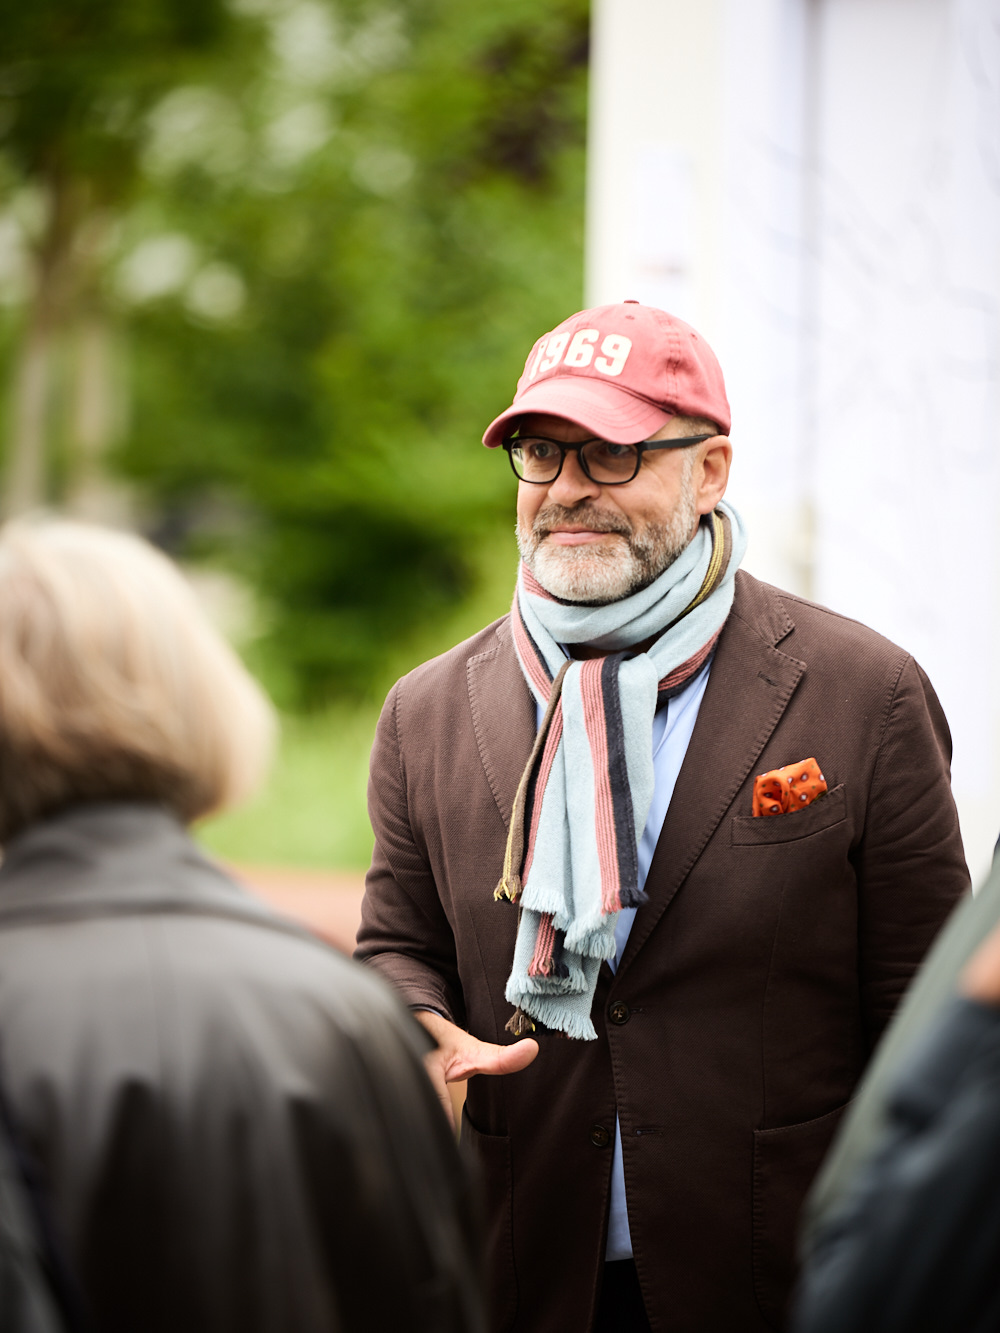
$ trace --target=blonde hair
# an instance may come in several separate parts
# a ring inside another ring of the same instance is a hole
[[[172,562],[139,537],[78,522],[43,519],[11,522],[0,530],[0,842],[59,807],[86,801],[133,799],[162,803],[187,822],[244,798],[266,773],[276,728],[272,706],[234,653],[208,621],[188,584]]]

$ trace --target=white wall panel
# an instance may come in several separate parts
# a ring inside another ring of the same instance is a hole
[[[811,596],[813,589],[813,517],[811,485],[815,442],[812,420],[811,327],[809,244],[811,198],[808,187],[812,117],[810,94],[812,51],[811,7],[800,0],[727,0],[721,61],[725,74],[723,132],[720,148],[725,179],[720,248],[715,262],[720,273],[716,348],[724,367],[733,411],[735,452],[732,495],[752,528],[747,567],[769,581]]]
[[[1000,192],[993,169],[1000,138],[997,80],[1000,75],[1000,5],[984,0],[827,0],[821,11],[817,237],[818,269],[815,586],[818,599],[881,630],[914,653],[929,673],[948,712],[955,744],[954,777],[971,862],[981,873],[1000,827],[1000,783],[993,775],[1000,750],[1000,683],[996,628],[1000,607],[995,529],[1000,508]]]
[[[652,305],[669,299],[676,314],[698,323],[710,337],[711,311],[715,295],[722,164],[718,150],[722,129],[722,70],[718,62],[722,0],[595,0],[588,163],[587,290],[591,305],[636,298]]]
[[[1000,825],[1000,645],[1000,554],[995,534],[1000,491],[1000,0],[596,0],[588,198],[588,293],[592,303],[631,296],[666,306],[700,326],[721,356],[733,405],[736,458],[731,494],[751,524],[750,570],[865,621],[913,651],[929,672],[946,707],[955,738],[955,783],[971,864],[981,875]]]

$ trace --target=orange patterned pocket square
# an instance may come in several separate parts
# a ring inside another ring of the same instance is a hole
[[[815,757],[768,772],[755,777],[752,816],[770,816],[793,812],[803,809],[828,790],[826,781]]]

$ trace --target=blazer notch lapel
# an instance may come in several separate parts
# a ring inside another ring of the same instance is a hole
[[[646,890],[650,900],[638,912],[617,972],[621,975],[654,929],[716,830],[778,724],[807,666],[775,646],[775,639],[784,638],[795,627],[784,606],[768,587],[752,579],[754,599],[771,592],[762,616],[738,596],[715,655],[706,692],[647,876]]]
[[[748,628],[771,646],[776,646],[796,627],[790,615],[781,590],[758,580],[744,571],[738,570],[735,577],[735,595],[732,614],[744,621]]]

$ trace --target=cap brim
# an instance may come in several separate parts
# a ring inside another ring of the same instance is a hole
[[[525,389],[510,407],[493,421],[483,436],[483,444],[490,449],[500,446],[508,432],[505,428],[512,419],[527,414],[549,414],[564,418],[604,439],[620,444],[637,443],[663,427],[674,414],[654,406],[612,383],[577,375],[567,375],[541,381]]]

